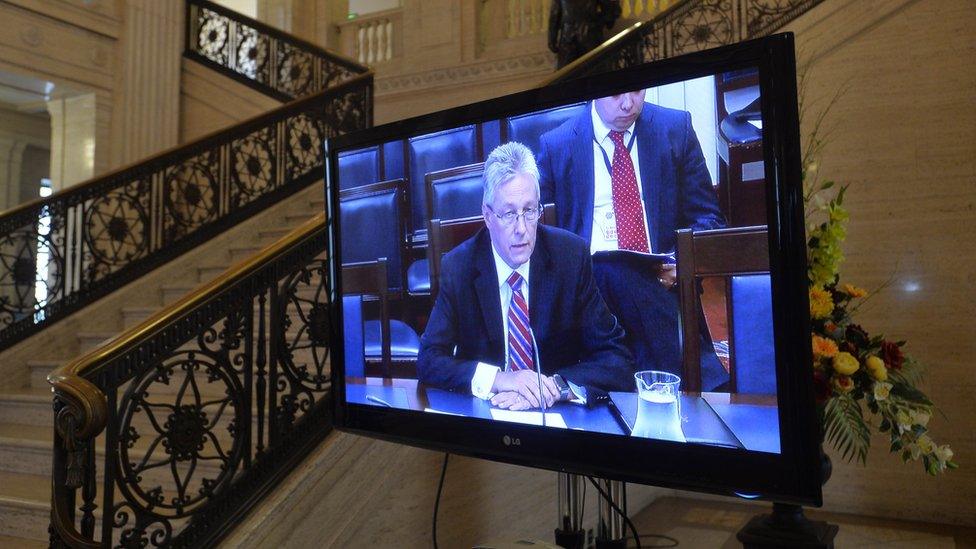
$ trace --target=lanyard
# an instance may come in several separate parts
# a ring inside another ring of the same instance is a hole
[[[612,165],[606,151],[602,146],[599,141],[594,138],[594,143],[596,143],[602,154],[607,169],[608,175],[612,176]],[[631,137],[626,146],[628,153],[629,154],[632,149],[636,136],[636,131],[632,131]]]

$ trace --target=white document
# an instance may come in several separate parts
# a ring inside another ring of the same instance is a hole
[[[493,419],[497,420],[524,424],[537,425],[543,425],[543,418],[541,412],[533,411],[514,411],[496,408],[491,408],[490,411]],[[568,428],[560,413],[545,413],[545,426],[549,427]]]

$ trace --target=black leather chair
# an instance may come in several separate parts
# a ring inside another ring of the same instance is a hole
[[[482,184],[483,162],[427,173],[425,177],[425,196],[426,210],[432,219],[455,219],[480,216],[483,191]],[[408,269],[407,274],[408,287],[411,294],[416,295],[431,294],[431,246],[428,238],[427,247],[427,257],[413,262]],[[427,235],[430,236],[430,220],[427,224]]]
[[[348,189],[370,184],[383,180],[380,149],[377,145],[367,148],[343,152],[338,157],[339,186],[340,190]]]
[[[340,191],[340,228],[342,259],[344,263],[358,263],[377,260],[382,257],[387,259],[388,290],[396,292],[404,289],[404,222],[406,215],[404,181],[400,179],[370,184]]]
[[[579,103],[517,116],[510,117],[506,120],[502,137],[502,142],[516,141],[525,145],[537,155],[539,151],[541,134],[555,128],[567,120],[576,116],[586,108],[587,103]]]
[[[426,209],[425,194],[426,177],[428,173],[476,162],[482,160],[480,129],[476,124],[414,137],[407,140],[409,199],[411,203],[410,230],[417,234],[416,240],[423,241],[426,237],[428,213]]]

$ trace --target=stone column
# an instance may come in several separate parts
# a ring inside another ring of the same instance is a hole
[[[178,144],[179,135],[180,83],[180,66],[183,47],[183,26],[184,6],[181,0],[125,0],[122,31],[119,46],[121,65],[116,78],[117,93],[114,106],[113,141],[116,145],[112,153],[113,165],[126,164],[141,160],[160,151]]]
[[[95,93],[81,95],[47,101],[47,106],[51,119],[51,149],[50,176],[53,190],[57,191],[91,178],[95,174],[96,128],[97,102]]]
[[[12,136],[2,135],[0,139],[0,212],[19,205],[20,200],[20,180],[22,157],[27,143]]]

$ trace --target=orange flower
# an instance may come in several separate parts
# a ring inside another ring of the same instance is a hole
[[[862,298],[867,295],[867,291],[862,288],[849,284],[841,284],[841,291],[846,294],[852,298]]]
[[[815,358],[823,357],[826,358],[833,358],[839,350],[837,344],[832,340],[815,335],[812,335],[812,349]]]

